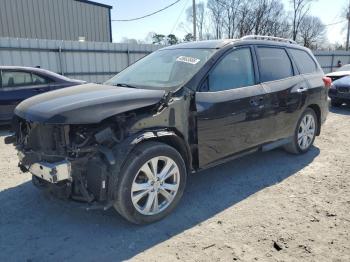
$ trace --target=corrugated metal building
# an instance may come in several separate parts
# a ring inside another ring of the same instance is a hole
[[[0,37],[33,38],[39,39],[70,40],[77,41],[82,36],[86,41],[105,42],[112,42],[111,23],[111,6],[106,5],[86,0],[0,0]]]

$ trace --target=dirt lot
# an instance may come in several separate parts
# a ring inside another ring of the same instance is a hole
[[[76,203],[61,201],[44,194],[32,186],[29,174],[21,174],[18,169],[16,155],[13,147],[4,145],[3,138],[7,133],[4,129],[0,133],[0,261],[118,261],[122,260],[145,261],[343,261],[350,261],[350,108],[342,108],[331,113],[323,129],[322,136],[317,139],[314,147],[308,154],[301,156],[292,156],[280,150],[252,155],[190,177],[186,192],[181,204],[171,216],[160,222],[147,226],[136,226],[126,223],[114,210],[104,211],[85,211]]]

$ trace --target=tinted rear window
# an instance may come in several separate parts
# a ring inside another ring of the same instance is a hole
[[[317,67],[316,64],[307,52],[302,50],[293,49],[289,49],[293,59],[297,65],[298,68],[301,74],[313,73],[313,72],[317,71]]]
[[[260,77],[262,82],[265,82],[277,80],[293,76],[293,70],[291,62],[285,50],[280,48],[271,48],[259,47],[258,49]]]
[[[10,87],[27,86],[32,84],[32,81],[31,74],[27,72],[13,71],[2,71],[2,86],[5,87]]]

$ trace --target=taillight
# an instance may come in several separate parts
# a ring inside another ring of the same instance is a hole
[[[332,85],[332,79],[329,77],[323,77],[322,79],[324,83],[325,87],[330,88]]]

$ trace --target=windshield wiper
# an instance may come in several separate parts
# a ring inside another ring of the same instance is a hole
[[[124,83],[115,83],[117,84],[113,84],[113,86],[125,87],[130,88],[138,88],[135,86]]]

